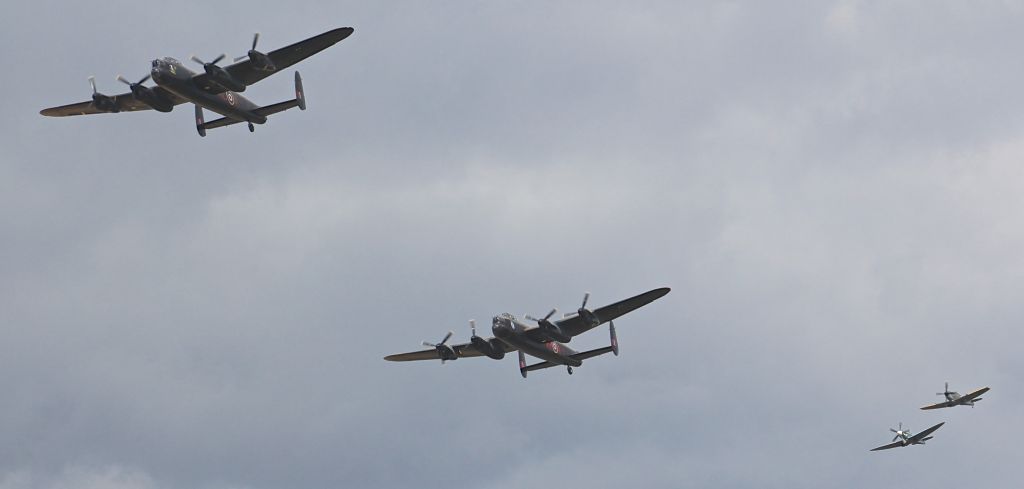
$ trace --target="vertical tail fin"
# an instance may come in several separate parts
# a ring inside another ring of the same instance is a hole
[[[204,121],[203,110],[199,105],[195,105],[195,116],[197,131],[201,137],[206,137],[206,129],[204,125]]]
[[[300,75],[297,70],[295,73],[295,95],[298,106],[302,110],[306,110],[306,105],[302,83]]]
[[[609,321],[610,331],[610,339],[612,351],[616,357],[619,355],[619,348],[615,329],[613,321]]]
[[[518,352],[519,362],[519,366],[521,375],[524,379],[527,378],[526,361],[524,353],[520,350]]]

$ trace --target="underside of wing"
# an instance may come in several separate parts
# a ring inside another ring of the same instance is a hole
[[[58,117],[80,115],[84,115],[114,112],[125,112],[145,110],[151,109],[149,106],[135,99],[130,92],[109,97],[112,110],[105,110],[101,109],[92,101],[81,102],[43,109],[40,114],[46,116]]]
[[[919,408],[922,410],[930,410],[950,407],[954,405],[954,404],[948,401],[944,401],[946,402],[942,402],[926,406]]]
[[[389,355],[383,358],[386,360],[399,362],[425,360],[438,360],[442,358],[434,347],[430,349],[412,352]],[[459,358],[468,357],[477,357],[484,354],[475,349],[471,343],[464,343],[452,346]]]
[[[989,391],[988,386],[983,388],[979,389],[969,393],[961,397],[960,400],[965,403],[972,401]]]
[[[650,303],[668,294],[671,288],[665,287],[652,290],[618,302],[595,309],[593,312],[602,324],[615,319]],[[572,315],[555,322],[561,329],[571,336],[575,336],[591,329],[593,326],[586,322],[579,315]]]
[[[874,451],[885,450],[889,449],[903,446],[903,443],[899,441],[871,449],[870,451]]]
[[[100,100],[106,107],[97,106],[96,101],[87,101],[44,109],[39,112],[43,115],[57,117],[106,113],[129,112],[148,110],[153,108],[135,97],[129,92],[112,96],[99,95]],[[187,101],[186,100],[158,86],[150,88],[152,94],[163,102],[172,105],[178,105]]]
[[[270,52],[265,54],[273,64],[273,69],[262,69],[249,58],[224,68],[233,78],[248,86],[285,69],[343,40],[353,33],[354,29],[349,27],[335,29],[279,49]],[[196,85],[211,93],[219,93],[225,90],[213,82],[205,72],[196,75],[193,80]]]
[[[910,437],[908,441],[912,443],[916,443],[922,441],[928,437],[932,433],[945,424],[942,422]]]

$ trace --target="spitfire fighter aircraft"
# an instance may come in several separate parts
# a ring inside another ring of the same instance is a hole
[[[238,123],[246,122],[251,133],[255,124],[265,124],[268,116],[295,107],[305,110],[306,105],[299,73],[295,72],[295,99],[261,107],[240,95],[248,86],[289,67],[329,47],[351,35],[354,30],[350,27],[335,29],[265,54],[256,50],[259,34],[254,35],[252,47],[245,55],[235,59],[235,63],[224,67],[216,65],[227,55],[223,54],[206,63],[194,55],[190,58],[203,66],[203,73],[194,73],[174,58],[167,57],[151,61],[151,72],[135,83],[118,74],[117,80],[129,85],[130,92],[111,96],[98,92],[94,77],[89,78],[93,93],[90,101],[49,108],[40,111],[41,115],[58,117],[90,114],[127,112],[153,109],[162,112],[169,112],[177,105],[190,102],[195,104],[196,126],[200,136],[205,136],[206,130]],[[203,108],[225,116],[208,122],[204,121]],[[155,88],[142,85],[151,78],[156,84]]]
[[[946,401],[926,406],[919,408],[922,410],[928,410],[951,407],[962,405],[968,405],[973,407],[976,402],[982,400],[981,395],[989,391],[989,387],[978,389],[962,396],[958,393],[949,391],[948,386],[948,381],[945,384],[945,391],[941,393],[936,393],[936,395],[945,396]]]
[[[437,360],[445,361],[468,357],[486,356],[499,361],[509,352],[518,351],[520,373],[525,379],[529,371],[564,365],[571,376],[574,367],[579,367],[584,360],[610,352],[618,355],[618,345],[613,320],[666,295],[671,290],[667,287],[652,290],[633,297],[591,311],[586,308],[590,293],[585,294],[582,304],[575,313],[570,313],[559,319],[550,319],[558,311],[554,309],[541,319],[524,316],[525,320],[537,324],[531,325],[507,313],[495,316],[492,321],[492,331],[495,337],[483,338],[476,335],[475,321],[471,320],[471,342],[453,345],[447,343],[454,333],[450,331],[439,343],[422,342],[431,349],[385,356],[385,360],[394,361]],[[577,352],[565,345],[573,338],[606,322],[609,323],[610,346],[582,352]],[[540,358],[543,362],[527,365],[525,354]]]
[[[908,430],[903,430],[901,422],[898,429],[889,428],[891,432],[895,433],[892,443],[869,450],[872,451],[877,451],[906,446],[919,444],[923,445],[928,440],[932,439],[931,434],[945,424],[942,422],[915,435]]]

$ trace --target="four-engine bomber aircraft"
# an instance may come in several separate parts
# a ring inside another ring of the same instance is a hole
[[[870,451],[877,451],[906,446],[920,444],[922,445],[933,437],[929,435],[944,425],[944,421],[913,436],[909,430],[904,431],[900,422],[898,429],[889,428],[895,435],[892,443],[871,449]]]
[[[305,110],[306,105],[299,73],[295,72],[295,99],[261,107],[240,95],[247,87],[277,72],[285,69],[331,46],[352,34],[353,28],[344,26],[267,53],[256,51],[259,34],[254,35],[252,47],[246,55],[235,59],[235,63],[225,67],[216,65],[227,55],[222,54],[207,63],[192,55],[191,60],[203,65],[203,73],[194,73],[177,60],[169,57],[153,60],[150,73],[134,84],[119,74],[117,79],[130,86],[130,92],[111,96],[98,93],[93,76],[89,78],[93,92],[91,101],[44,109],[40,113],[45,116],[65,116],[136,111],[152,109],[162,112],[169,112],[177,105],[189,102],[195,104],[197,130],[201,136],[205,136],[206,130],[242,122],[246,122],[250,131],[254,131],[254,124],[264,124],[270,115],[295,107]],[[203,107],[225,117],[206,122],[203,117]],[[147,87],[142,84],[152,78],[156,87]]]
[[[618,356],[618,345],[613,320],[664,296],[671,290],[666,287],[653,290],[591,311],[586,308],[590,293],[585,294],[582,306],[574,313],[566,314],[562,319],[550,320],[558,310],[554,309],[541,319],[524,316],[527,321],[535,322],[536,326],[525,323],[507,312],[494,317],[492,323],[493,337],[484,339],[476,335],[475,321],[470,321],[472,334],[469,343],[450,345],[446,344],[453,334],[451,330],[438,344],[422,342],[432,349],[386,356],[385,360],[396,361],[433,360],[440,359],[442,363],[464,357],[486,356],[496,360],[503,359],[506,353],[518,350],[520,373],[526,379],[527,372],[561,365],[566,367],[569,374],[573,374],[573,368],[581,365],[583,360],[611,352]],[[574,337],[607,322],[610,329],[610,346],[583,352],[577,352],[564,345]],[[524,353],[545,361],[527,366]]]
[[[951,407],[962,405],[968,405],[973,407],[976,402],[982,400],[981,395],[989,391],[989,387],[978,389],[962,396],[956,392],[949,391],[948,386],[948,381],[945,384],[945,391],[941,393],[936,393],[936,395],[945,396],[946,401],[926,406],[919,408],[922,410],[928,410]]]

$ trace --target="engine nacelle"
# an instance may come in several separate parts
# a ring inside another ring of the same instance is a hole
[[[94,93],[92,96],[92,104],[98,111],[114,113],[120,112],[120,108],[114,97],[109,96],[98,93]]]
[[[234,77],[223,68],[207,62],[204,66],[204,70],[210,78],[210,81],[224,89],[236,92],[244,92],[246,85]]]
[[[600,319],[591,311],[585,308],[580,308],[577,312],[578,316],[590,327],[594,327],[600,324]]]
[[[541,319],[538,323],[542,333],[550,340],[563,343],[567,343],[571,341],[572,337],[563,332],[561,328],[545,319]]]
[[[471,343],[474,347],[474,348],[490,358],[497,360],[504,358],[505,354],[505,350],[500,340],[496,339],[486,340],[478,336],[471,336]]]
[[[261,71],[272,72],[276,71],[278,69],[269,56],[254,49],[247,52],[247,55],[253,68]]]
[[[144,103],[155,110],[162,112],[168,112],[172,111],[174,104],[169,100],[157,93],[154,89],[136,84],[132,86],[132,94],[134,98]]]

